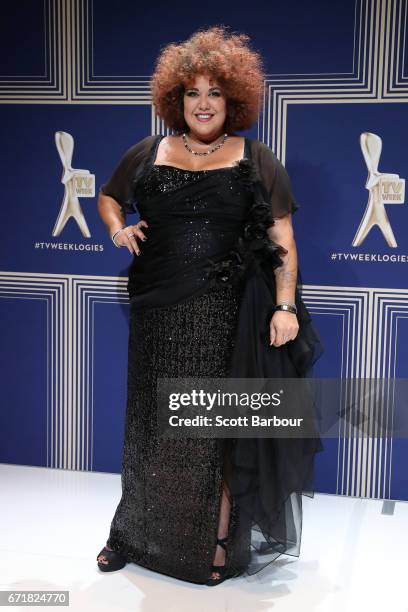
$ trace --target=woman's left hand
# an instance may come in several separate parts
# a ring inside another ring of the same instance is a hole
[[[299,328],[299,326],[296,314],[287,311],[279,310],[274,312],[270,322],[270,344],[279,347],[287,342],[296,338]]]

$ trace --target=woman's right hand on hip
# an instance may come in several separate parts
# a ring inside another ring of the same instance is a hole
[[[139,220],[137,224],[133,225],[129,225],[124,228],[116,235],[115,240],[118,245],[128,248],[131,253],[136,253],[138,256],[140,253],[140,248],[138,244],[138,240],[147,241],[147,237],[142,230],[141,227],[148,227],[147,222],[143,220]]]

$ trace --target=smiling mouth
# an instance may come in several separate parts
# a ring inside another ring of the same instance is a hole
[[[206,122],[210,121],[213,115],[212,114],[200,113],[195,115],[198,121],[202,122]]]

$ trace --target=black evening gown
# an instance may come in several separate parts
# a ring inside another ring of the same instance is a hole
[[[269,346],[267,339],[268,322],[274,307],[274,269],[281,261],[278,256],[285,251],[266,237],[266,228],[271,224],[270,211],[260,187],[256,170],[251,160],[250,140],[246,139],[244,159],[230,167],[199,171],[186,170],[168,165],[154,165],[155,156],[161,137],[156,137],[148,157],[134,180],[133,188],[139,214],[150,226],[144,230],[148,238],[129,268],[130,322],[128,365],[128,389],[122,469],[122,496],[113,518],[107,543],[130,561],[155,571],[194,583],[205,583],[210,576],[216,545],[223,478],[228,485],[231,504],[226,565],[231,575],[256,573],[283,553],[299,556],[302,521],[301,494],[313,495],[313,458],[322,448],[319,437],[305,440],[265,439],[167,439],[157,434],[157,378],[162,377],[256,377],[305,376],[320,354],[321,344],[297,289],[296,298],[300,328],[297,340],[278,348]],[[113,185],[119,175],[118,170],[109,184],[103,186],[103,193],[114,193]],[[298,207],[293,201],[291,213]]]

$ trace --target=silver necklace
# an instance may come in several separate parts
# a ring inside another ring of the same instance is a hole
[[[182,136],[185,148],[191,153],[198,156],[205,156],[210,154],[214,152],[224,145],[225,142],[228,137],[228,133],[224,133],[222,141],[205,152],[199,152],[195,151],[188,145],[186,133],[183,133]]]

